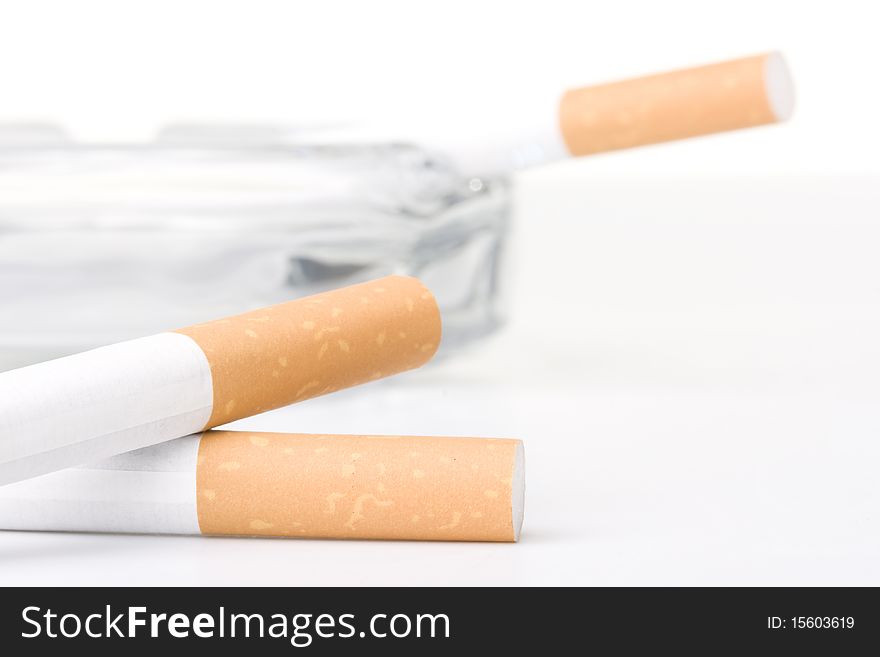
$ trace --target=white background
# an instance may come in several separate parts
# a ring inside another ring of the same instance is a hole
[[[586,176],[595,171],[620,173],[704,172],[880,171],[875,145],[880,137],[880,86],[876,82],[880,50],[877,28],[880,12],[871,0],[840,0],[832,4],[810,0],[740,0],[736,2],[623,0],[616,2],[542,0],[534,2],[451,0],[433,3],[379,0],[372,2],[234,0],[123,2],[118,0],[34,1],[0,3],[0,120],[39,119],[65,124],[76,136],[89,139],[149,139],[163,123],[188,120],[318,122],[424,117],[425,127],[481,134],[478,118],[489,115],[494,122],[517,115],[518,105],[555,97],[566,88],[779,49],[787,56],[798,81],[797,122],[771,139],[759,131],[593,159],[577,165]]]
[[[399,115],[479,134],[480,116],[515,116],[519,105],[569,86],[777,49],[788,56],[799,89],[796,115],[787,125],[569,162],[520,176],[510,282],[511,320],[505,332],[461,357],[415,374],[248,420],[239,426],[268,430],[518,436],[526,441],[528,491],[523,539],[516,545],[305,541],[5,533],[0,536],[0,584],[880,584],[880,486],[877,482],[880,375],[880,264],[876,255],[880,233],[878,44],[874,3],[753,2],[327,3],[251,2],[32,2],[5,6],[0,17],[0,119],[56,120],[87,139],[142,139],[172,120],[309,122]]]

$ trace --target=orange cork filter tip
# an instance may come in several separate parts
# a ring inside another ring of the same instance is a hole
[[[441,321],[436,301],[430,291],[414,278],[392,276],[178,330],[196,342],[206,356],[210,367],[213,389],[213,410],[206,429],[293,403],[419,367],[431,359],[438,347],[441,336]]]
[[[564,95],[560,105],[560,129],[570,154],[580,156],[780,122],[788,119],[793,110],[794,98],[793,85],[784,60],[777,52],[736,60],[574,90]]]
[[[212,431],[204,434],[199,447],[197,471],[197,502],[199,527],[202,534],[331,538],[514,542],[518,540],[523,514],[524,486],[524,455],[521,441],[508,439],[282,434]]]

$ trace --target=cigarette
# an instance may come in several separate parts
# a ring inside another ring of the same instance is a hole
[[[190,327],[121,343],[0,374],[0,486],[188,435],[286,405],[419,367],[431,358],[439,345],[441,330],[439,310],[432,294],[416,279],[393,276]]]
[[[560,129],[568,152],[575,157],[769,124],[787,120],[792,114],[794,102],[793,85],[784,60],[778,52],[569,91],[563,97],[560,104]]]
[[[0,487],[0,528],[18,530],[325,538],[514,542],[519,539],[524,507],[524,451],[521,441],[508,439],[338,435],[316,435],[211,431],[125,454],[104,461]]]
[[[463,140],[448,135],[436,146],[439,152],[447,152],[458,169],[469,174],[494,174],[540,166],[554,161],[782,122],[790,118],[794,108],[794,85],[784,58],[777,51],[740,59],[570,90],[527,111],[523,106],[522,116],[515,116],[515,128]]]

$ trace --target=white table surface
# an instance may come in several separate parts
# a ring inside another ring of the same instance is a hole
[[[880,584],[880,248],[880,181],[868,178],[791,178],[688,180],[593,180],[557,169],[523,177],[519,184],[516,241],[510,257],[510,323],[491,340],[429,369],[237,423],[242,428],[282,431],[516,436],[526,441],[527,487],[525,529],[519,545],[240,539],[0,532],[0,584],[213,585],[379,585]]]

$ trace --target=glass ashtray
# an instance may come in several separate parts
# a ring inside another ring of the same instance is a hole
[[[509,219],[510,197],[507,179],[474,179],[458,172],[441,157],[409,144],[322,144],[258,132],[249,136],[229,131],[169,130],[149,144],[95,145],[74,143],[52,129],[33,127],[0,130],[0,370],[195,323],[390,274],[416,275],[436,294],[445,322],[442,351],[448,353],[493,331],[500,324],[499,272]]]

